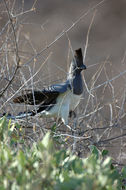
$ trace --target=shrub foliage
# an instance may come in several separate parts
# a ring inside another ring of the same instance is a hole
[[[117,168],[113,167],[111,158],[107,156],[106,157],[107,151],[105,150],[101,152],[94,146],[91,146],[91,152],[88,158],[84,158],[82,159],[74,155],[68,150],[55,150],[53,139],[49,133],[46,134],[42,141],[32,144],[31,147],[27,146],[23,139],[22,135],[19,134],[20,128],[19,124],[11,124],[11,121],[8,122],[5,117],[0,120],[0,190],[8,190],[34,190],[32,189],[40,190],[102,190],[117,190],[126,189],[125,184],[124,186],[123,181],[126,177],[126,168],[125,166],[120,173]]]

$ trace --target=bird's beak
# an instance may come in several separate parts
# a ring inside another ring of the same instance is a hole
[[[80,69],[85,70],[86,69],[86,65],[83,64],[83,65],[79,67]]]

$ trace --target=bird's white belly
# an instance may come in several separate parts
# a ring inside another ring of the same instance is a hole
[[[72,111],[76,108],[80,101],[81,97],[81,95],[71,95],[70,106],[70,110],[72,110]]]
[[[81,95],[75,95],[70,91],[68,92],[63,94],[58,97],[56,105],[53,106],[50,110],[46,111],[47,110],[42,111],[40,115],[43,116],[49,117],[51,116],[62,117],[64,111],[64,115],[66,111],[67,112],[68,112],[72,110],[72,111],[76,108],[80,101]]]

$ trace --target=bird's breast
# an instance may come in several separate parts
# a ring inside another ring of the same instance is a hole
[[[57,99],[56,104],[48,110],[46,110],[42,111],[41,115],[43,115],[47,117],[53,116],[57,116],[59,117],[63,115],[63,112],[67,112],[66,113],[72,110],[72,111],[76,108],[80,101],[81,95],[76,95],[71,92],[73,91],[68,91],[64,93],[63,93],[60,95],[59,96]]]
[[[62,106],[60,107],[69,105],[69,110],[74,110],[76,108],[80,101],[81,97],[81,95],[77,95],[73,94],[73,92],[72,91],[68,91],[68,92],[63,94],[63,95],[59,97],[58,102],[59,106]]]
[[[70,110],[74,110],[77,106],[79,104],[81,97],[81,95],[77,95],[73,94],[71,95],[70,106]]]

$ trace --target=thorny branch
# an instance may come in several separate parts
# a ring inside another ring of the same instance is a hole
[[[92,18],[91,22],[89,26],[86,38],[86,42],[83,56],[83,61],[85,64],[86,55],[88,46],[89,36],[92,25],[96,14],[96,9],[95,11]],[[83,79],[87,92],[93,97],[95,96],[92,94],[91,93],[89,90],[85,80],[84,75],[83,74]]]
[[[29,60],[26,64],[28,64],[36,58],[38,57],[45,51],[49,48],[57,41],[72,29],[87,15],[92,11],[95,10],[95,9],[106,1],[108,0],[103,0],[101,1],[97,4],[91,8],[85,13],[82,14],[71,26],[59,34],[57,38],[56,36],[56,39],[49,44],[43,49]],[[15,30],[13,22],[13,20],[9,11],[7,4],[5,0],[3,0],[8,14],[9,21],[11,25],[13,31],[14,39],[15,47],[16,63],[17,64],[14,72],[13,75],[6,86],[0,91],[0,97],[2,97],[2,96],[8,88],[13,81],[19,68],[20,68],[20,58],[18,52],[18,47],[17,43]]]
[[[16,67],[12,77],[11,78],[8,83],[4,88],[4,90],[3,88],[0,92],[0,96],[1,98],[6,91],[13,81],[19,68],[20,68],[20,58],[18,54],[18,44],[17,43],[15,30],[14,26],[13,21],[10,14],[6,1],[7,0],[3,0],[7,11],[9,20],[12,28],[14,39],[15,52],[16,58]]]
[[[5,103],[4,101],[4,103],[0,108],[1,110],[5,105],[8,101],[9,101],[18,93],[19,93],[22,88],[33,78],[39,73],[44,65],[47,61],[51,55],[52,53],[49,54],[49,55],[39,68],[34,74],[34,75],[27,80],[26,79],[25,83],[21,84],[23,85],[21,86],[20,87],[10,98],[9,97]]]
[[[110,83],[126,73],[126,70],[125,70],[114,77],[110,79],[107,77],[105,82],[96,86],[95,85],[97,80],[101,74],[102,71],[107,60],[100,67],[94,75],[94,76],[90,90],[87,85],[85,79],[84,80],[86,88],[89,94],[89,98],[85,107],[85,109],[78,119],[79,122],[84,122],[81,124],[85,123],[86,118],[89,122],[88,117],[89,119],[99,112],[102,111],[105,106],[105,103],[102,107],[98,102],[96,109],[94,105],[92,112],[92,109],[86,115],[90,102],[88,101],[92,101],[91,98],[93,99],[95,105],[95,99],[97,99],[94,94],[95,89],[97,89],[105,85],[111,84]],[[68,137],[73,140],[75,140],[73,145],[77,147],[77,142],[88,140],[90,141],[97,146],[101,146],[112,141],[126,136],[126,134],[121,134],[121,135],[110,138],[106,138],[105,140],[100,140],[97,142],[92,142],[92,136],[83,136],[86,132],[100,130],[110,129],[114,128],[113,130],[115,129],[115,125],[112,126],[97,128],[94,124],[93,128],[81,131],[80,130],[77,134],[78,131],[74,134],[71,135],[66,133],[66,131],[63,132],[61,129],[60,134],[56,133],[55,132],[54,137]],[[13,18],[15,19],[22,14],[15,15],[15,16],[11,14],[9,10],[7,5],[6,0],[3,0],[7,11],[9,20],[6,24],[5,27],[9,24],[11,25],[12,31],[14,38],[14,50],[16,58],[16,67],[14,71],[13,75],[4,89],[2,89],[0,93],[0,97],[4,94],[13,81],[17,72],[20,67],[20,59],[19,55],[20,51],[18,50],[18,46],[16,38],[15,23],[14,25]],[[103,0],[90,9],[76,20],[71,26],[63,30],[55,39],[55,40],[50,43],[43,49],[38,53],[35,52],[35,54],[31,54],[32,58],[27,62],[23,65],[27,67],[30,62],[37,58],[41,55],[48,49],[52,46],[61,38],[65,35],[68,36],[68,32],[74,28],[88,13],[94,10],[103,3],[108,0]],[[15,92],[14,92],[12,96],[7,99],[1,107],[0,109],[4,107],[6,103],[12,99],[17,93],[19,93],[22,88],[32,79],[37,75],[50,56],[50,54],[45,61],[41,65],[35,74],[29,77],[29,79],[24,82],[22,86]],[[91,22],[88,30],[85,48],[84,56],[84,60],[85,60],[88,43],[89,34],[93,21],[95,14],[95,12]],[[111,120],[112,122],[113,116],[113,109],[112,104],[110,104],[110,108]],[[32,138],[29,136],[25,136],[28,137],[32,142]],[[90,66],[86,68],[97,65],[99,64],[90,65]],[[120,120],[122,112],[120,112],[119,117]],[[1,35],[4,31],[4,27],[0,34]],[[124,100],[122,104],[122,105],[124,104],[125,98],[124,96]],[[122,107],[120,110],[122,111],[123,110],[123,106]],[[46,121],[46,128],[48,124]],[[61,70],[63,69],[59,67],[60,71]],[[75,127],[78,127],[77,123]],[[83,127],[82,125],[80,126]],[[37,132],[36,130],[35,133]]]
[[[126,134],[124,134],[114,137],[104,140],[100,140],[100,141],[94,143],[94,145],[98,145],[108,143],[111,141],[121,138],[126,136]]]

